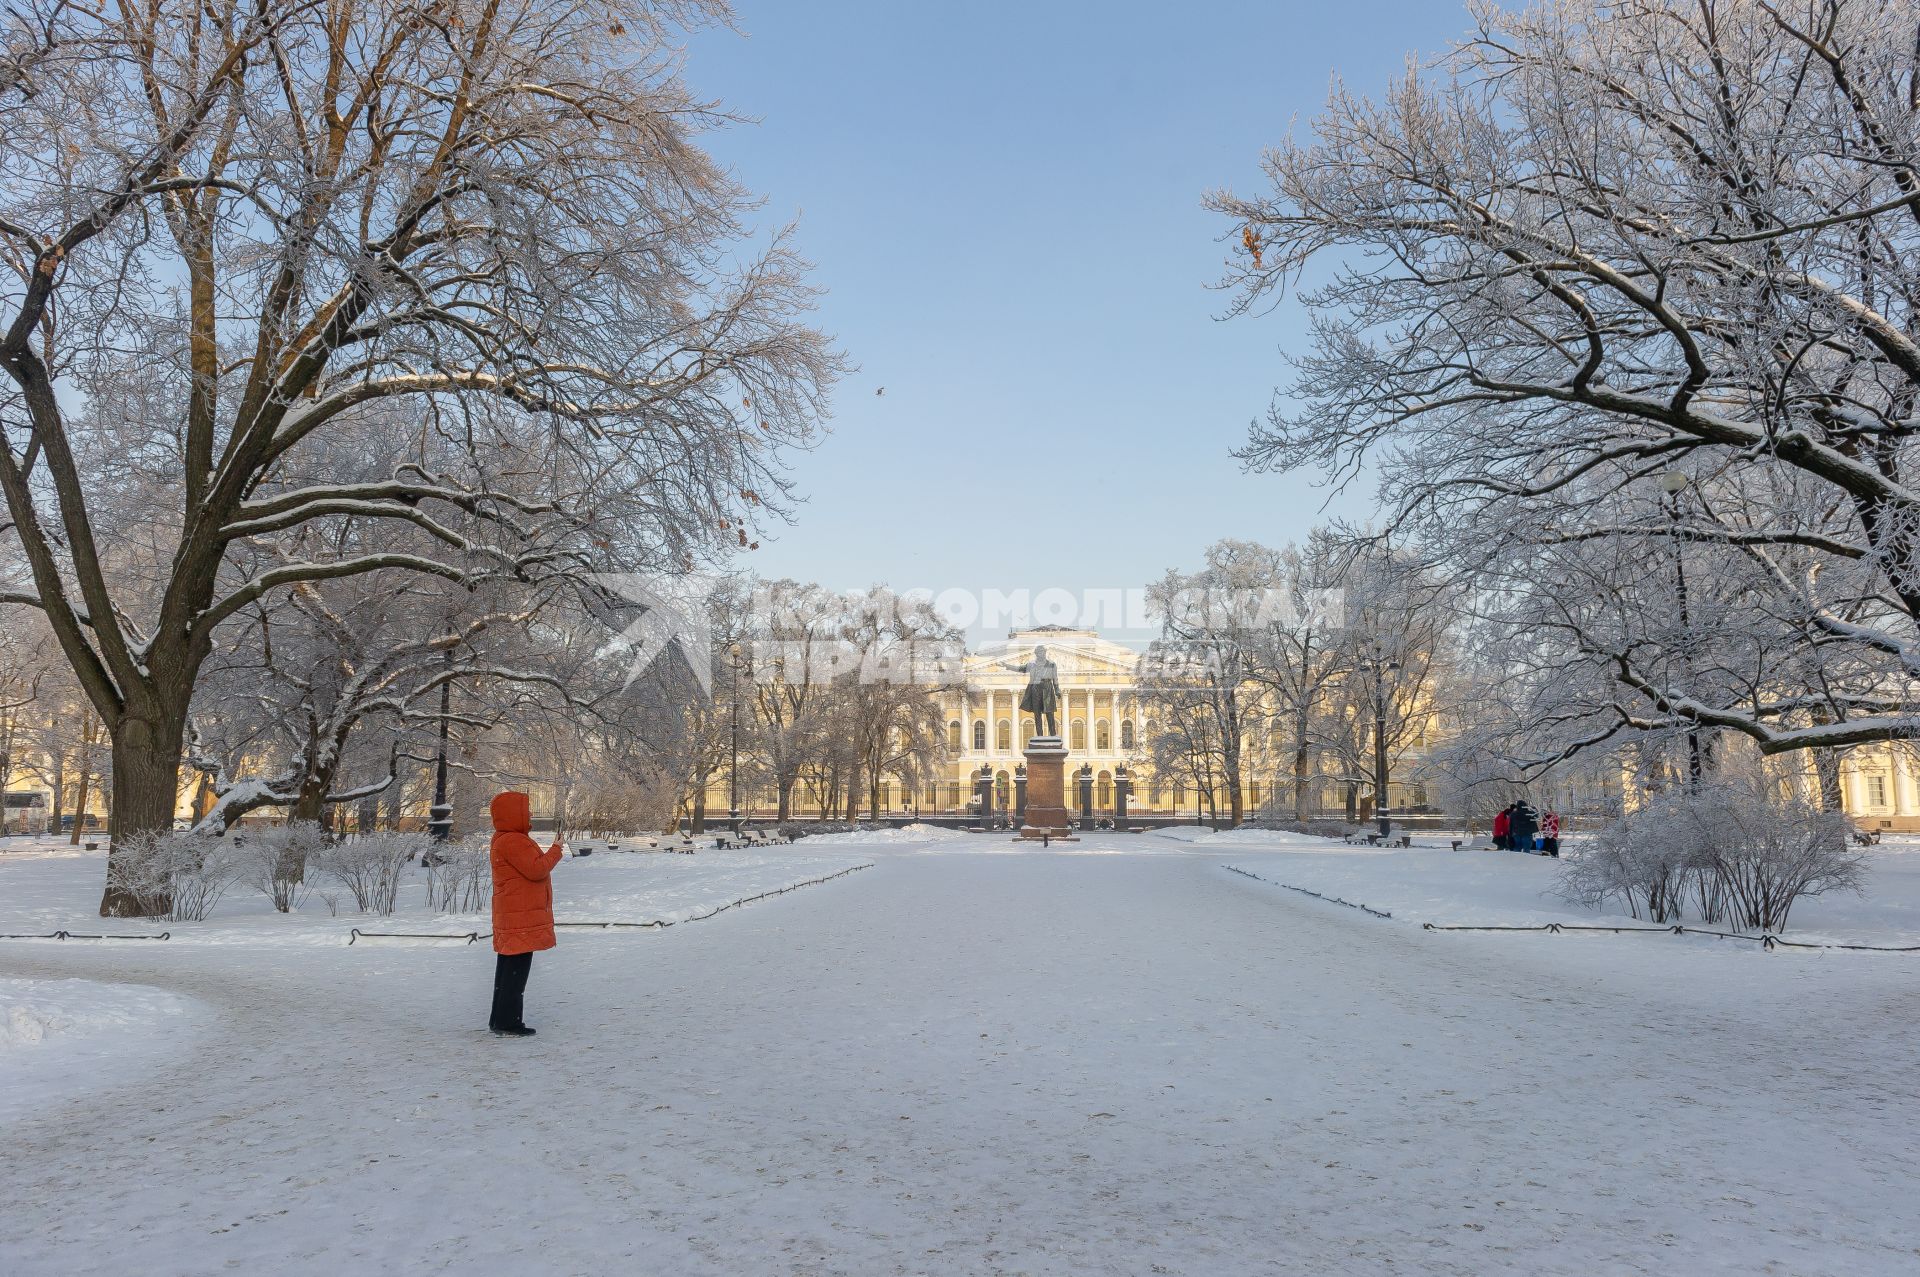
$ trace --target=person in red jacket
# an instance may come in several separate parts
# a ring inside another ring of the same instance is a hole
[[[1492,824],[1492,839],[1497,849],[1506,850],[1508,846],[1508,838],[1510,823],[1510,809],[1503,809],[1494,816]]]
[[[495,982],[489,1028],[499,1036],[531,1036],[535,1031],[523,1023],[523,998],[534,952],[556,946],[550,872],[564,855],[558,836],[544,853],[530,837],[531,812],[528,794],[510,791],[495,795],[490,807],[494,832],[491,842],[493,945],[497,955]]]

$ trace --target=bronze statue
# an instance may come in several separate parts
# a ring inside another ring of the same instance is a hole
[[[1055,738],[1059,736],[1058,721],[1059,691],[1056,666],[1046,655],[1045,645],[1036,645],[1031,661],[1024,663],[1000,662],[1003,668],[1024,672],[1028,675],[1028,682],[1019,704],[1019,710],[1033,714],[1037,729],[1044,719],[1045,729],[1040,735]]]

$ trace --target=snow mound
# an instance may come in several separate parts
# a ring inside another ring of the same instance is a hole
[[[912,823],[898,828],[805,835],[803,841],[808,846],[819,844],[893,844],[934,842],[965,838],[966,834],[961,830],[921,823]]]
[[[148,1026],[182,1014],[190,1004],[182,997],[144,986],[112,984],[76,979],[46,980],[0,979],[0,1054],[37,1046],[52,1040]]]
[[[0,978],[0,1121],[44,1114],[53,1106],[81,1094],[141,1077],[152,1058],[184,1040],[199,1016],[200,1005],[185,997],[145,986],[72,979],[49,980]]]

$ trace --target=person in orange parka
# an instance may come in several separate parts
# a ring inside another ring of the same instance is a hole
[[[495,831],[491,840],[493,944],[497,955],[494,992],[489,1027],[496,1036],[531,1036],[535,1031],[523,1022],[523,998],[534,952],[556,946],[550,872],[564,855],[559,836],[544,853],[530,837],[531,811],[528,794],[508,790],[493,797],[490,810]]]

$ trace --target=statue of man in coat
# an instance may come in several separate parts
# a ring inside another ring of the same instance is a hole
[[[1035,645],[1032,661],[1024,663],[1001,662],[1004,668],[1024,672],[1028,675],[1028,682],[1019,704],[1019,710],[1033,714],[1037,729],[1046,724],[1040,735],[1057,738],[1059,734],[1057,717],[1060,697],[1057,666],[1046,655],[1045,645]]]

